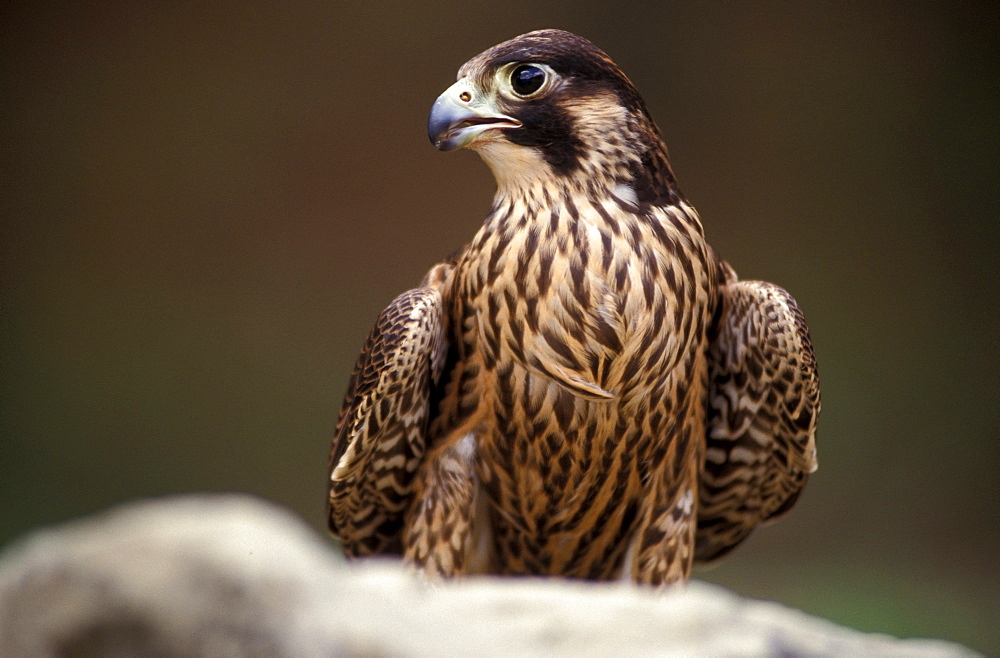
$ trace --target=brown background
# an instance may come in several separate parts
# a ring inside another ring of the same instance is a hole
[[[956,639],[990,652],[1000,652],[993,605],[1000,600],[998,459],[997,96],[998,11],[996,4],[666,3],[655,9],[620,3],[510,1],[479,6],[467,3],[82,3],[6,2],[0,12],[2,142],[0,540],[133,497],[196,490],[244,490],[283,502],[319,527],[328,441],[353,358],[376,314],[395,294],[415,284],[428,266],[471,238],[489,205],[493,183],[473,153],[439,154],[427,142],[424,123],[431,103],[466,59],[498,41],[541,27],[560,27],[584,34],[610,53],[642,90],[668,141],[682,187],[701,211],[710,240],[744,277],[776,281],[796,295],[810,322],[823,380],[819,471],[790,518],[756,535],[724,564],[701,577],[867,629]]]

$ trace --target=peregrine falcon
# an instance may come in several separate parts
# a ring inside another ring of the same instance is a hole
[[[774,284],[741,280],[707,243],[699,216],[679,190],[659,131],[634,85],[606,54],[582,37],[560,30],[540,30],[500,43],[462,65],[456,82],[434,101],[429,120],[429,139],[441,151],[468,148],[477,151],[493,172],[498,188],[485,222],[469,244],[430,270],[418,287],[401,294],[381,313],[357,360],[339,416],[329,462],[328,527],[350,556],[397,553],[429,577],[477,573],[553,575],[589,579],[623,578],[656,585],[688,580],[693,562],[715,560],[736,546],[758,525],[789,511],[816,465],[815,435],[820,403],[816,365],[806,324],[792,296]]]

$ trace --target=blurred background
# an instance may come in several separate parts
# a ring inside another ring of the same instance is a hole
[[[2,142],[0,544],[40,525],[63,521],[136,497],[194,491],[239,490],[278,500],[321,529],[327,449],[350,368],[376,314],[398,293],[416,284],[429,266],[472,238],[489,205],[494,185],[487,169],[472,152],[440,154],[426,142],[428,108],[465,60],[501,40],[541,27],[561,27],[585,35],[610,54],[641,89],[668,142],[681,186],[701,212],[710,241],[743,277],[775,281],[793,293],[809,319],[823,382],[818,471],[791,516],[754,536],[719,567],[697,574],[748,595],[774,599],[861,629],[958,640],[986,652],[1000,653],[995,609],[1000,600],[1000,438],[997,389],[1000,287],[997,283],[998,7],[995,3],[684,3],[508,2],[460,3],[83,3],[5,2],[0,12]]]

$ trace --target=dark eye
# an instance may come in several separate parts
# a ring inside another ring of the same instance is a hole
[[[546,73],[541,68],[531,65],[522,65],[515,68],[511,75],[511,85],[514,92],[522,96],[530,96],[539,90],[545,82],[546,78]]]

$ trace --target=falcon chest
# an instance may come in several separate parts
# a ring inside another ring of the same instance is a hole
[[[476,472],[489,499],[499,570],[514,573],[560,573],[594,578],[611,577],[619,570],[651,472],[663,461],[686,459],[695,442],[680,447],[675,439],[694,398],[703,405],[705,326],[710,313],[706,250],[696,216],[681,207],[638,211],[628,189],[601,199],[567,195],[548,205],[537,205],[521,200],[497,207],[461,262],[457,286],[462,342],[479,366],[473,385],[477,399]]]

